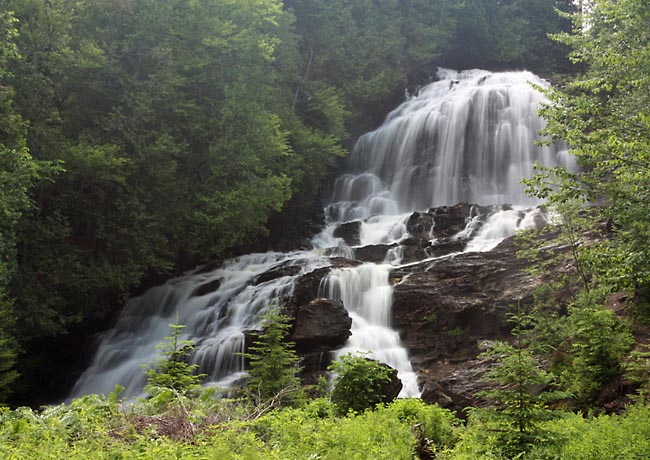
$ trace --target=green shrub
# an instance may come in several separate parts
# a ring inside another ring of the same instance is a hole
[[[386,408],[380,408],[376,411],[369,411],[359,415],[351,413],[347,416],[339,418],[329,415],[324,416],[323,409],[324,401],[320,399],[313,408],[312,403],[301,409],[288,408],[270,413],[251,424],[253,429],[267,446],[272,446],[279,458],[290,460],[326,459],[331,460],[366,459],[381,460],[410,460],[414,458],[415,438],[411,430],[411,424],[399,419],[394,412]],[[313,416],[316,411],[321,416]]]
[[[547,429],[553,433],[554,442],[541,443],[534,448],[525,459],[535,460],[550,459],[575,460],[610,460],[614,459],[637,460],[642,460],[650,458],[650,408],[646,405],[637,405],[629,408],[626,414],[619,416],[613,416],[603,415],[598,417],[586,418],[578,414],[566,414],[564,418],[547,424]]]
[[[382,386],[391,380],[392,369],[374,360],[369,359],[363,356],[347,354],[341,357],[330,365],[329,370],[335,373],[334,386],[331,394],[331,398],[338,408],[339,414],[343,415],[350,411],[361,412],[374,407],[384,401],[385,397],[382,393]]]
[[[413,427],[418,426],[425,439],[433,443],[436,449],[443,447],[450,447],[455,443],[457,436],[456,428],[458,421],[451,411],[442,408],[437,405],[428,405],[419,399],[412,398],[410,399],[398,399],[384,409],[397,417],[397,419],[408,424]]]
[[[577,298],[576,304],[570,308],[567,320],[571,328],[572,333],[566,339],[570,347],[567,351],[561,369],[561,379],[565,389],[575,395],[579,402],[585,405],[592,401],[599,389],[620,371],[623,359],[634,343],[634,339],[628,326],[610,310]]]

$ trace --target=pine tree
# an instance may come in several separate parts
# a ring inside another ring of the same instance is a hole
[[[531,324],[532,318],[520,312],[511,316],[510,320],[516,324],[511,333],[515,338],[514,344],[499,342],[479,356],[495,360],[495,365],[485,374],[484,379],[495,386],[477,394],[492,403],[493,409],[473,409],[471,412],[474,417],[488,425],[488,431],[496,433],[499,447],[504,455],[510,458],[527,451],[543,438],[544,434],[539,427],[540,422],[553,418],[556,413],[547,407],[550,402],[569,397],[568,393],[557,391],[544,391],[555,379],[554,375],[543,369],[533,351],[525,345],[526,327]]]
[[[178,319],[175,324],[168,325],[172,328],[171,334],[157,347],[162,353],[163,357],[150,367],[146,373],[148,377],[147,389],[150,393],[153,388],[164,388],[172,390],[177,393],[183,395],[188,396],[196,392],[200,387],[201,380],[205,375],[195,373],[199,365],[193,364],[188,364],[187,359],[189,354],[193,348],[192,342],[187,340],[180,340],[184,325],[178,324]]]
[[[269,401],[283,403],[298,399],[301,395],[300,380],[297,376],[299,358],[295,351],[295,344],[286,340],[290,326],[290,318],[281,312],[279,307],[273,305],[267,313],[262,316],[262,331],[244,356],[249,360],[250,366],[249,371],[250,379],[248,386],[250,395],[258,404]]]

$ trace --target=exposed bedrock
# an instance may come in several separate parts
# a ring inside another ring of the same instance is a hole
[[[391,273],[391,282],[395,285],[393,300],[393,326],[399,331],[403,344],[409,351],[412,363],[423,389],[422,399],[458,410],[475,403],[474,395],[483,388],[481,377],[488,365],[477,356],[494,340],[507,339],[511,327],[505,314],[515,311],[519,301],[523,306],[531,303],[534,289],[545,282],[545,278],[534,278],[524,271],[525,262],[516,257],[516,249],[513,238],[508,238],[490,252],[466,253],[396,269]],[[555,270],[567,270],[567,267],[559,267]]]

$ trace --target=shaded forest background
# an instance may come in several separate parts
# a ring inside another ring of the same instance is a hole
[[[128,297],[176,273],[247,251],[299,245],[320,220],[322,186],[358,135],[377,126],[388,111],[404,98],[404,93],[430,81],[438,67],[504,69],[527,69],[545,75],[575,71],[567,57],[569,47],[549,39],[546,34],[572,30],[571,21],[554,10],[573,11],[572,1],[543,0],[199,0],[5,0],[0,15],[0,401],[31,405],[61,397],[76,376],[74,372],[88,352],[86,338],[106,325]]]

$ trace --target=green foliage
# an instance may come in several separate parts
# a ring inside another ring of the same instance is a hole
[[[10,290],[10,285],[18,266],[18,229],[19,221],[32,205],[29,192],[39,173],[39,168],[30,155],[26,143],[26,123],[15,110],[13,101],[14,91],[9,82],[11,75],[9,62],[19,56],[15,41],[17,33],[16,24],[17,20],[11,12],[3,11],[0,15],[0,404],[5,403],[10,392],[12,384],[18,375],[14,368],[18,346],[15,330],[16,323],[15,306]]]
[[[569,340],[570,347],[561,366],[561,378],[566,388],[575,395],[583,403],[591,400],[602,385],[606,383],[614,376],[620,373],[622,360],[632,346],[634,340],[628,326],[615,316],[613,312],[602,307],[595,303],[591,303],[591,299],[584,300],[579,298],[577,304],[571,307],[567,319],[573,332]]]
[[[196,393],[200,387],[200,383],[204,375],[195,373],[198,365],[186,362],[193,348],[192,342],[188,340],[181,340],[181,335],[185,326],[177,323],[169,325],[171,329],[171,333],[157,348],[161,351],[162,355],[146,372],[148,379],[145,391],[151,393],[160,388],[170,390],[179,395],[188,396]]]
[[[582,15],[574,15],[574,33],[557,35],[558,40],[571,46],[573,59],[586,67],[587,71],[563,88],[547,91],[552,103],[541,112],[548,121],[545,132],[551,139],[565,139],[582,170],[571,174],[563,169],[540,169],[540,175],[530,183],[536,195],[555,203],[596,201],[601,205],[592,210],[592,220],[609,221],[610,236],[595,250],[593,270],[601,277],[600,282],[613,290],[629,290],[635,292],[637,304],[644,308],[649,305],[646,288],[650,279],[649,265],[650,256],[647,243],[650,227],[647,220],[650,189],[648,176],[650,157],[648,98],[650,60],[646,32],[650,9],[647,2],[635,0],[598,0]]]
[[[430,444],[429,447],[436,451],[453,446],[456,442],[457,434],[456,426],[458,421],[451,412],[436,405],[428,405],[419,399],[412,398],[410,399],[400,399],[396,400],[386,407],[386,410],[396,415],[399,420],[412,426],[417,428],[421,432],[423,437]]]
[[[420,426],[428,439],[434,441],[436,458],[448,460],[502,460],[497,439],[485,436],[485,426],[471,419],[466,427],[458,425],[449,412],[435,406],[428,406],[418,400],[401,400],[373,411],[339,417],[333,416],[333,404],[321,398],[299,409],[287,408],[267,413],[251,419],[251,407],[242,406],[239,400],[215,400],[212,395],[189,400],[188,410],[193,419],[194,431],[189,432],[177,413],[160,413],[147,416],[149,401],[121,404],[116,392],[108,397],[90,395],[73,401],[68,405],[53,406],[40,411],[25,408],[0,410],[0,457],[21,459],[64,458],[73,460],[90,458],[159,460],[212,458],[276,460],[306,460],[315,458],[409,460],[416,458],[416,428]],[[548,436],[529,451],[517,457],[522,460],[640,459],[650,456],[650,407],[639,403],[621,415],[587,417],[577,414],[567,414],[561,418],[543,422],[542,427]]]
[[[385,396],[382,392],[382,386],[390,381],[392,369],[375,360],[359,355],[346,354],[340,357],[327,368],[335,374],[331,399],[337,406],[339,414],[343,415],[351,411],[360,413],[368,409],[372,409],[378,404],[384,401]]]
[[[637,349],[631,351],[623,364],[626,377],[638,385],[639,385],[639,394],[647,400],[650,395],[650,344],[639,344]]]
[[[521,2],[490,8],[470,2],[443,0],[370,1],[316,0],[143,0],[139,1],[5,0],[0,19],[0,302],[5,333],[0,333],[9,367],[18,348],[25,351],[17,365],[24,375],[19,387],[27,393],[40,393],[39,382],[51,381],[51,357],[40,354],[63,334],[107,318],[144,281],[233,255],[247,246],[305,238],[295,228],[296,216],[317,215],[321,185],[349,137],[374,127],[403,95],[404,87],[424,83],[442,55],[460,55],[457,44],[475,24],[488,24],[478,42],[500,45],[489,59],[512,63],[545,48],[543,33],[564,30],[548,13],[556,1],[536,0],[533,8],[521,8]]]
[[[572,1],[526,0],[470,0],[458,4],[454,16],[457,23],[452,45],[443,56],[447,60],[453,65],[463,68],[471,67],[504,68],[523,67],[544,73],[570,70],[570,64],[566,57],[568,51],[567,47],[554,42],[548,37],[548,33],[571,30],[571,22],[557,13],[557,10],[568,12],[576,11]]]
[[[342,153],[338,137],[328,132],[307,127],[290,111],[292,93],[285,80],[294,73],[296,46],[291,29],[291,15],[275,0],[216,2],[177,0],[131,2],[8,0],[6,8],[13,12],[2,59],[13,71],[2,75],[2,96],[11,84],[12,110],[29,124],[10,123],[34,159],[58,165],[57,174],[39,180],[27,178],[31,159],[24,148],[9,158],[1,149],[0,162],[11,178],[0,185],[0,211],[12,201],[11,231],[15,236],[9,250],[20,253],[20,262],[7,275],[11,279],[9,297],[17,299],[20,307],[8,307],[18,329],[14,333],[28,357],[19,363],[26,380],[19,385],[27,392],[39,392],[29,384],[51,379],[36,349],[83,322],[100,320],[118,307],[147,276],[158,276],[224,257],[267,232],[266,223],[302,187],[316,192],[330,157]],[[275,58],[291,57],[279,64]],[[4,266],[0,268],[4,291]]]
[[[580,415],[568,414],[561,420],[548,424],[547,428],[552,431],[554,441],[537,445],[524,459],[546,459],[559,458],[565,460],[607,460],[616,458],[627,459],[640,459],[647,458],[650,454],[650,407],[642,405],[630,407],[626,413],[620,416],[602,416],[591,418],[584,418]]]
[[[279,404],[284,404],[300,400],[302,396],[300,380],[297,376],[299,358],[295,351],[295,345],[291,342],[286,341],[288,331],[291,327],[290,318],[281,312],[280,307],[273,306],[262,317],[262,325],[263,329],[250,347],[245,356],[249,361],[250,367],[248,371],[250,379],[247,385],[249,394],[257,404],[265,404],[270,401]]]
[[[528,452],[515,458],[522,460],[548,460],[552,459],[573,460],[608,460],[616,458],[635,459],[647,458],[650,453],[650,432],[648,423],[650,415],[650,408],[646,405],[638,405],[630,408],[624,415],[601,416],[584,418],[581,414],[566,414],[560,419],[545,422],[542,426],[548,435],[543,442],[539,442]],[[496,438],[485,438],[483,424],[476,424],[471,422],[466,429],[462,431],[460,440],[452,450],[445,452],[443,459],[448,460],[502,460],[506,458],[498,452]]]

